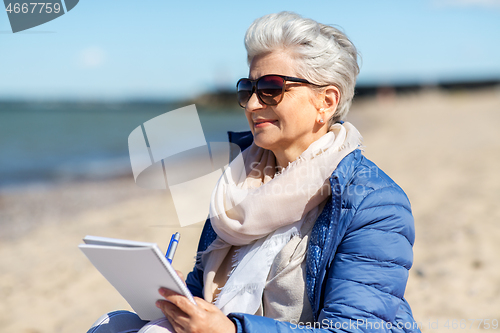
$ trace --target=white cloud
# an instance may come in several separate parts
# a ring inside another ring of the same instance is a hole
[[[80,52],[78,58],[78,62],[82,67],[87,68],[96,68],[100,67],[105,63],[106,59],[106,53],[102,48],[93,46],[84,49]]]

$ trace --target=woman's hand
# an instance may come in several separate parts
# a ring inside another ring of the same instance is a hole
[[[156,301],[156,306],[160,308],[175,330],[176,333],[191,333],[212,332],[231,333],[236,332],[236,325],[214,305],[205,301],[206,300],[196,297],[195,298],[197,306],[192,303],[184,296],[180,295],[175,292],[165,288],[160,288],[159,293],[166,299]]]
[[[181,271],[177,270],[175,270],[177,274],[184,283],[186,286],[186,283],[183,275]]]

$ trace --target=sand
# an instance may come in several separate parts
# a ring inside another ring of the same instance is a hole
[[[500,90],[443,93],[436,90],[400,96],[387,94],[375,98],[359,100],[353,106],[349,119],[359,128],[365,139],[365,155],[376,163],[406,191],[412,204],[416,228],[416,242],[414,248],[414,261],[406,291],[406,297],[423,332],[448,332],[454,329],[465,332],[484,331],[487,325],[478,330],[479,319],[487,319],[490,326],[494,319],[500,319],[500,175]],[[171,200],[164,191],[139,189],[130,176],[120,179],[33,186],[0,192],[0,332],[85,332],[101,314],[117,309],[129,309],[128,305],[76,247],[86,234],[154,242],[165,248],[173,231],[180,230]],[[182,240],[173,264],[186,275],[193,266],[196,247],[202,224],[182,228]]]

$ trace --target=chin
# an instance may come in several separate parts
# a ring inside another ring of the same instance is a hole
[[[274,140],[270,138],[265,135],[258,133],[260,134],[254,134],[254,143],[259,147],[264,148],[262,149],[272,150],[272,149],[276,144],[276,140]]]

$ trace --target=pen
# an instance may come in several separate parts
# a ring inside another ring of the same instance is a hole
[[[165,257],[168,261],[170,263],[172,263],[173,258],[180,238],[180,234],[181,233],[177,232],[172,235]]]

